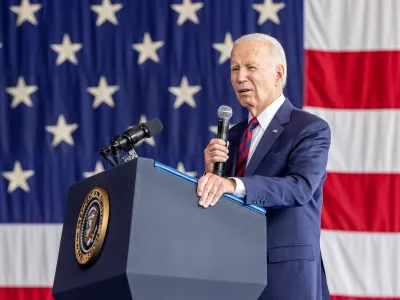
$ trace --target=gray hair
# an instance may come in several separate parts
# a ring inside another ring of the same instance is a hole
[[[248,34],[240,37],[234,42],[233,47],[243,41],[260,41],[265,42],[268,46],[273,59],[274,65],[282,64],[284,68],[284,75],[282,83],[283,87],[285,87],[287,79],[287,64],[285,52],[282,46],[277,39],[273,38],[273,37],[266,34],[258,33],[251,33],[253,34]]]

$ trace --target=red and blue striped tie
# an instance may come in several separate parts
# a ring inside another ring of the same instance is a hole
[[[248,156],[250,150],[250,146],[252,138],[252,133],[253,129],[257,127],[260,124],[255,116],[249,123],[246,129],[241,138],[241,142],[238,151],[238,157],[236,165],[236,172],[235,177],[240,177],[244,174],[246,167]]]

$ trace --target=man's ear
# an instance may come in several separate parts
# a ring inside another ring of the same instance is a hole
[[[276,79],[275,86],[283,85],[282,84],[284,76],[286,70],[284,68],[282,64],[278,64],[276,67]]]

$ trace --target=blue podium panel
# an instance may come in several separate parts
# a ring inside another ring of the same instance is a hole
[[[199,199],[196,193],[196,180],[166,166],[156,163],[150,159],[140,158],[82,181],[70,188],[53,291],[56,300],[71,299],[168,299],[178,300],[223,299],[256,300],[265,288],[267,279],[266,234],[266,217],[262,208],[242,206],[240,198],[223,196],[216,206],[205,209],[197,205]],[[77,222],[85,196],[95,187],[103,188],[107,192],[109,200],[109,215],[108,226],[103,245],[97,259],[90,263],[82,265],[78,264],[74,249]]]

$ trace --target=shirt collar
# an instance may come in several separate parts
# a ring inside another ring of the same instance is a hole
[[[285,100],[285,96],[283,94],[278,98],[263,111],[257,118],[258,122],[264,131],[268,126],[274,116]],[[248,118],[248,123],[253,117],[253,116],[249,111]]]

